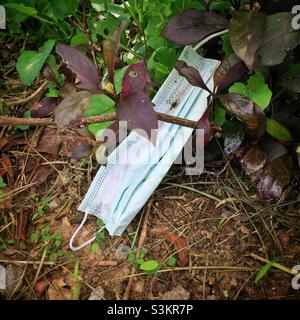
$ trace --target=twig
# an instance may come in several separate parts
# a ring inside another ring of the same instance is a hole
[[[47,125],[56,125],[55,121],[51,118],[22,118],[12,117],[0,116],[0,125],[28,125],[33,126],[42,125],[40,126]],[[156,112],[158,119],[162,121],[179,125],[192,128],[196,128],[198,122],[190,120],[172,116],[164,113]],[[111,121],[117,120],[117,116],[116,112],[111,114],[103,115],[99,116],[95,116],[83,118],[78,124],[79,126]]]
[[[47,86],[47,82],[44,82],[38,89],[29,96],[23,99],[12,101],[7,103],[8,106],[23,105],[28,103],[34,99],[40,94],[41,94],[46,90]]]
[[[42,262],[40,261],[32,261],[16,260],[0,259],[0,262],[3,263],[15,264],[19,264],[23,265],[23,264],[27,265],[28,264],[32,265],[39,264]],[[56,264],[53,262],[48,261],[44,261],[43,264],[44,265],[49,265],[51,266]]]
[[[162,273],[179,271],[200,270],[206,270],[218,272],[246,272],[257,271],[257,268],[252,267],[248,267],[228,266],[191,266],[193,267],[187,266],[189,267],[178,267],[166,269],[158,270],[157,273]],[[148,273],[136,273],[138,274],[129,275],[121,277],[112,278],[111,281],[115,281],[124,279],[138,276],[149,275]]]
[[[275,262],[272,262],[272,267],[276,268],[282,271],[293,275],[297,275],[299,272],[295,270],[293,270],[287,267]],[[253,253],[251,253],[250,256],[257,260],[258,260],[265,263],[271,263],[271,261],[267,259],[261,257]]]

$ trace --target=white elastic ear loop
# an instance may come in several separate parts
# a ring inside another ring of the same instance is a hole
[[[72,251],[76,251],[81,249],[86,246],[92,242],[96,239],[96,233],[93,237],[82,244],[78,246],[74,246],[73,244],[74,240],[78,233],[81,229],[86,221],[88,216],[88,212],[86,212],[83,219],[78,227],[70,239],[69,246]],[[97,233],[101,232],[105,227],[106,226],[102,226],[98,231]]]

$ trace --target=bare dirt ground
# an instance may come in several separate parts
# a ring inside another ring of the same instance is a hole
[[[291,287],[292,275],[272,267],[257,285],[254,280],[260,268],[265,265],[258,257],[270,260],[278,258],[281,265],[291,268],[300,262],[299,201],[298,195],[289,189],[277,204],[260,203],[251,184],[234,161],[227,165],[210,151],[206,160],[206,170],[202,175],[190,177],[183,174],[184,167],[174,166],[147,204],[130,225],[122,237],[111,237],[105,232],[103,247],[92,253],[91,246],[71,254],[68,244],[70,237],[79,224],[83,215],[77,208],[89,185],[98,166],[90,160],[84,162],[62,160],[44,183],[30,185],[30,175],[26,174],[26,168],[39,151],[29,145],[26,150],[19,146],[11,147],[10,152],[13,163],[13,170],[16,181],[10,198],[2,201],[0,227],[2,240],[13,240],[0,254],[1,264],[11,269],[16,278],[14,284],[2,297],[12,299],[70,299],[74,281],[72,277],[75,261],[79,260],[79,273],[81,285],[80,298],[87,299],[95,288],[101,287],[102,298],[109,299],[276,299],[299,299],[299,292]],[[137,248],[139,253],[143,250],[146,260],[155,259],[161,264],[158,272],[153,275],[143,274],[141,270],[132,268],[132,263],[129,259],[116,257],[116,251],[120,244],[128,245],[133,251]],[[62,234],[61,249],[65,251],[63,256],[58,256],[54,263],[49,260],[50,255],[44,251],[46,241],[32,241],[31,234],[48,226],[50,235]],[[85,241],[97,231],[96,218],[90,217],[77,242]],[[170,233],[179,237],[184,245],[179,251],[167,238]],[[176,265],[170,267],[166,263],[172,255],[177,259]],[[185,266],[178,266],[181,262],[180,254],[187,259]],[[50,199],[41,211],[40,207],[46,197]],[[32,221],[32,217],[37,212],[42,213]],[[26,223],[20,221],[26,216]]]

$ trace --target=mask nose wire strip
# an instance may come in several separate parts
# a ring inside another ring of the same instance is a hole
[[[91,243],[96,239],[96,234],[91,238],[85,242],[78,246],[74,246],[73,243],[77,235],[85,223],[87,219],[88,215],[88,212],[86,212],[83,219],[78,227],[70,239],[69,246],[71,250],[76,251],[81,249]],[[102,226],[97,233],[101,232],[105,227],[106,226]]]

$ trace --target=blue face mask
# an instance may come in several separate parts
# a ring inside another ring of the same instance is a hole
[[[70,248],[75,251],[94,241],[94,237],[78,247],[74,247],[73,241],[87,219],[88,214],[94,215],[103,220],[110,235],[121,235],[132,220],[143,206],[160,183],[182,150],[188,140],[192,136],[193,129],[159,121],[159,127],[157,133],[156,145],[152,146],[151,142],[133,130],[123,142],[109,155],[106,165],[100,167],[85,197],[79,207],[85,214],[82,222],[70,240]],[[172,71],[154,98],[155,110],[175,116],[196,121],[201,118],[206,109],[208,93],[200,88],[191,86],[183,77],[179,76],[176,70]],[[198,55],[192,47],[188,46],[183,51],[179,59],[184,60],[189,65],[198,69],[208,87],[212,87],[213,81],[212,77],[220,61],[205,59]]]

